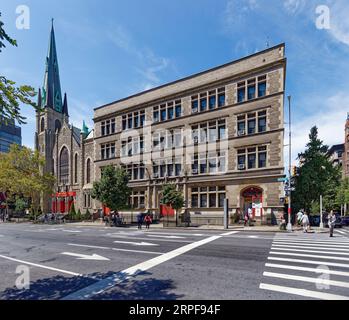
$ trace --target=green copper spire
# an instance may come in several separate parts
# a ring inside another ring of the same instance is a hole
[[[46,65],[44,81],[44,85],[42,89],[42,106],[52,108],[58,112],[62,112],[63,110],[61,89],[59,73],[58,61],[56,49],[55,37],[53,23],[53,18],[49,42],[49,46],[48,53],[46,59]]]
[[[83,121],[83,125],[82,130],[83,134],[87,136],[89,133],[89,129],[86,125],[85,121]]]

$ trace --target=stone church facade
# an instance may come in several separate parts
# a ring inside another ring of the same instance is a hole
[[[94,109],[94,129],[90,131],[85,127],[81,130],[69,124],[68,104],[66,94],[62,102],[60,87],[58,67],[53,28],[52,28],[43,89],[40,94],[39,101],[45,111],[37,114],[36,146],[46,158],[46,170],[55,174],[57,181],[54,194],[43,201],[44,211],[67,212],[72,203],[83,212],[103,208],[102,204],[90,197],[93,181],[100,179],[104,167],[108,165],[124,167],[129,173],[132,192],[129,202],[129,210],[122,212],[127,221],[135,219],[136,213],[150,211],[157,215],[161,212],[161,191],[164,183],[175,183],[178,189],[182,191],[185,199],[184,209],[190,214],[192,223],[223,224],[223,204],[226,197],[229,201],[229,214],[243,213],[251,207],[256,220],[264,223],[272,214],[280,215],[285,207],[280,201],[283,196],[283,183],[277,180],[284,177],[283,145],[284,141],[284,100],[286,69],[285,46],[281,44],[244,58],[229,63]]]

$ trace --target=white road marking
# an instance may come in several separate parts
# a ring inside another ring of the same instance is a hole
[[[124,252],[144,253],[147,254],[160,255],[165,253],[162,252],[144,251],[140,250],[123,249],[110,247],[94,246],[90,245],[74,244],[67,244],[70,246],[84,247],[98,249],[106,250],[110,250]]]
[[[312,260],[294,259],[288,258],[272,257],[268,257],[268,260],[276,261],[291,262],[306,264],[322,265],[339,267],[344,268],[349,268],[349,264],[336,263],[325,261]]]
[[[248,236],[248,238],[256,239],[260,237],[257,236],[252,235]]]
[[[310,272],[324,274],[329,274],[338,275],[342,276],[349,277],[349,272],[340,271],[325,269],[319,267],[315,268],[302,267],[298,266],[290,265],[285,265],[279,264],[267,263],[266,262],[265,267],[283,269],[294,270]],[[322,264],[325,265],[327,264]]]
[[[105,279],[97,282],[94,284],[69,295],[63,298],[62,300],[77,300],[88,299],[93,296],[97,294],[101,293],[121,282],[129,278],[152,268],[158,265],[168,261],[178,256],[186,253],[194,249],[216,240],[223,236],[211,236],[211,237],[192,243],[186,245],[164,254],[158,257],[151,259],[119,272],[115,275]]]
[[[324,259],[337,260],[345,261],[349,261],[349,258],[338,257],[334,256],[327,256],[317,255],[305,254],[297,253],[281,252],[277,252],[273,251],[269,253],[273,255],[285,255],[292,256],[307,257]]]
[[[136,242],[120,241],[113,241],[114,243],[127,244],[138,246],[157,246],[160,244],[156,244],[147,242]]]
[[[235,234],[239,232],[240,231],[229,231],[231,232],[226,232],[219,235],[221,236],[227,236]]]
[[[78,230],[74,230],[62,229],[63,232],[77,233],[81,233],[83,231]]]
[[[67,252],[62,252],[61,254],[75,257],[79,260],[90,260],[105,261],[109,261],[111,260],[107,258],[96,254],[88,255],[75,253]]]
[[[338,295],[320,292],[303,289],[294,288],[290,287],[273,285],[269,284],[261,283],[260,285],[260,289],[268,290],[273,291],[303,296],[305,297],[321,299],[326,300],[348,300],[349,298],[349,297]]]
[[[265,272],[264,271],[263,276],[282,279],[292,280],[311,283],[326,285],[341,287],[345,288],[349,288],[349,284],[348,282],[338,281],[320,278],[318,277],[313,278],[311,277],[307,277],[288,274],[277,273],[271,272]]]
[[[16,262],[26,265],[30,265],[32,266],[50,270],[75,276],[84,276],[81,274],[77,273],[68,271],[43,265],[30,262],[17,259],[1,255],[0,254],[0,258],[1,258]]]
[[[349,248],[349,245],[341,244],[325,244],[315,243],[317,244],[309,243],[299,243],[291,241],[289,242],[284,242],[274,241],[273,244],[283,245],[287,246],[288,245],[295,245],[298,247],[308,246],[315,247],[333,248]]]
[[[174,239],[184,239],[187,237],[177,236],[173,236],[157,235],[146,235],[149,237],[161,238]]]
[[[113,234],[114,235],[109,235],[110,237],[115,238],[127,239],[134,240],[142,240],[151,241],[149,240],[156,241],[170,242],[187,243],[192,243],[192,241],[188,240],[184,240],[166,239],[149,238],[133,237],[129,237],[125,235],[121,235]]]
[[[182,236],[198,236],[196,237],[208,236],[208,234],[200,234],[192,233],[194,234],[186,233],[180,233],[182,232],[176,233],[159,232],[152,232],[146,231],[142,233],[145,233],[143,234],[154,235],[173,235],[177,236],[175,235]]]
[[[307,240],[292,240],[294,239],[287,240],[283,240],[275,239],[274,241],[287,243],[292,242],[296,242],[302,244],[302,243],[315,244],[348,244],[349,246],[349,241],[344,241],[338,240],[340,239],[334,241],[334,240],[329,241]]]
[[[347,233],[343,231],[339,230],[334,231],[337,232],[341,234],[345,234],[346,236]]]
[[[294,248],[310,249],[319,250],[325,250],[342,251],[349,252],[349,248],[348,246],[346,247],[335,248],[332,246],[316,245],[312,246],[310,245],[306,245],[298,246],[300,245],[295,245],[289,244],[291,245],[285,244],[278,244],[274,243],[273,242],[272,247],[292,248]]]
[[[330,254],[345,255],[349,255],[349,253],[345,252],[334,252],[330,251],[316,250],[300,249],[296,249],[290,248],[291,249],[285,248],[277,248],[272,245],[272,250],[285,251],[299,252],[316,253]]]

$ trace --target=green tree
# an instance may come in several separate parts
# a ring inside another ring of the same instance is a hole
[[[93,183],[93,187],[91,195],[93,199],[96,199],[109,208],[114,211],[118,211],[123,209],[127,207],[127,203],[131,192],[130,188],[128,186],[129,178],[128,174],[125,170],[120,167],[115,168],[114,166],[108,166],[103,169],[101,180]]]
[[[4,122],[6,123],[10,120],[17,120],[19,124],[24,124],[26,118],[20,114],[20,103],[33,106],[36,110],[41,111],[41,109],[30,99],[36,96],[36,93],[33,87],[27,85],[17,86],[15,82],[6,78],[4,75],[0,75],[0,122]],[[9,36],[3,28],[4,24],[1,19],[1,11],[0,14],[0,54],[3,48],[6,48],[6,42],[13,46],[17,46],[17,42]]]
[[[43,173],[42,169],[45,163],[44,157],[40,156],[39,151],[34,151],[26,147],[21,147],[13,143],[10,148],[10,152],[6,154],[0,154],[0,190],[6,190],[10,197],[14,197],[14,195],[19,194],[23,195],[23,197],[31,199],[31,208],[34,215],[38,214],[40,206],[40,200],[42,195],[52,193],[55,180],[53,174]]]
[[[19,197],[17,197],[15,203],[15,211],[18,213],[23,213],[24,211],[27,207],[27,203],[23,198]]]
[[[299,176],[294,177],[295,189],[292,193],[293,201],[293,207],[296,211],[302,208],[309,212],[316,207],[315,203],[319,202],[320,195],[322,195],[324,200],[324,209],[330,210],[336,208],[336,189],[339,185],[340,177],[340,169],[333,166],[329,159],[328,152],[327,154],[328,148],[318,137],[318,130],[316,126],[311,128],[309,136],[309,141],[306,146],[306,150],[298,155],[300,165]]]
[[[165,184],[163,187],[162,194],[162,198],[161,203],[165,205],[170,206],[176,211],[176,222],[180,210],[183,208],[184,204],[184,197],[182,192],[176,189],[176,185],[174,184]]]

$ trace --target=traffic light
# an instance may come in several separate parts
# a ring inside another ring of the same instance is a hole
[[[296,166],[292,166],[292,176],[298,176],[299,172],[299,168]]]

